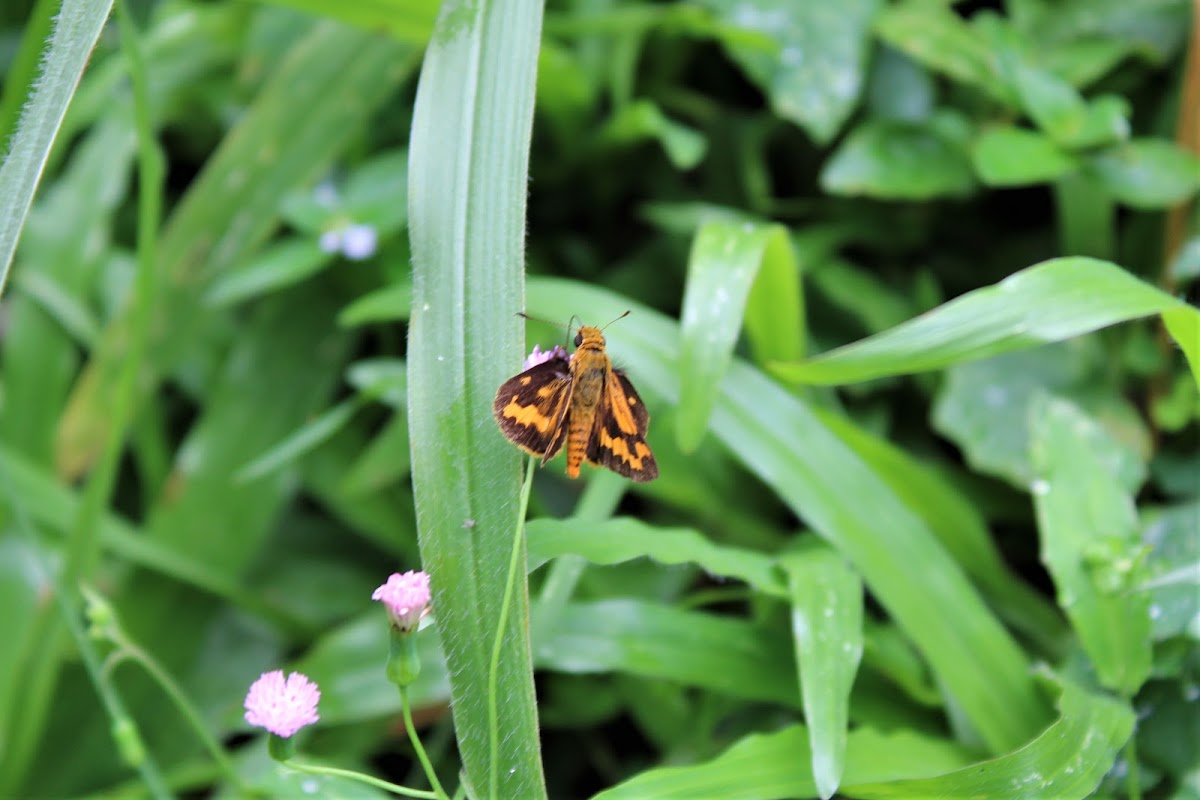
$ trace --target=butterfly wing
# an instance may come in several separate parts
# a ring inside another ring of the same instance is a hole
[[[552,358],[525,371],[510,379],[500,386],[493,404],[494,416],[501,430],[508,439],[526,452],[542,457],[543,463],[553,457],[562,448],[567,432],[566,422],[573,388],[568,359],[564,358]]]
[[[649,414],[636,391],[624,374],[614,369],[610,369],[595,420],[593,431],[585,458],[590,463],[608,468],[637,482],[647,482],[657,477],[658,471],[655,459],[645,439],[648,430]]]

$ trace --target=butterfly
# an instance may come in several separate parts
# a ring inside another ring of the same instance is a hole
[[[608,468],[639,483],[658,477],[657,463],[645,439],[650,416],[637,392],[622,371],[612,366],[600,328],[581,325],[574,339],[575,351],[569,359],[562,347],[555,347],[547,359],[504,382],[499,388],[493,406],[494,416],[503,434],[516,445],[546,463],[566,445],[568,477],[577,479],[582,461]]]

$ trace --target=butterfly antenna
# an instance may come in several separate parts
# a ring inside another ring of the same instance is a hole
[[[516,312],[516,315],[528,320],[539,322],[556,327],[563,327],[562,323],[548,320],[543,318],[531,315],[524,312]]]
[[[627,310],[617,317],[612,320],[601,328],[602,331],[612,324],[622,319],[630,314],[632,310]]]

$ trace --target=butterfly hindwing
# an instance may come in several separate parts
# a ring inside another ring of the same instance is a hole
[[[586,456],[587,462],[608,468],[637,482],[653,480],[658,474],[657,465],[645,438],[648,428],[649,414],[630,382],[618,370],[609,370],[605,388],[596,416],[592,435],[589,441]]]
[[[501,430],[508,439],[525,451],[549,461],[561,448],[566,438],[567,417],[570,407],[573,384],[567,359],[559,357],[534,366],[502,384],[497,393],[493,408],[494,415]]]

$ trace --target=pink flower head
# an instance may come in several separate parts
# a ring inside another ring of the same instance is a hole
[[[254,726],[261,727],[281,737],[288,738],[305,726],[318,721],[317,706],[320,696],[319,686],[300,673],[294,671],[285,678],[282,669],[262,674],[251,686],[244,701],[246,722]]]
[[[372,595],[372,599],[380,601],[386,606],[393,625],[402,632],[413,631],[427,611],[431,596],[430,591],[428,574],[422,571],[409,571],[403,574],[397,573],[391,574],[386,583],[377,588]]]
[[[557,345],[549,351],[541,351],[539,345],[535,345],[529,356],[524,362],[523,371],[546,362],[555,358],[568,358],[567,354],[565,350],[562,346]]]

